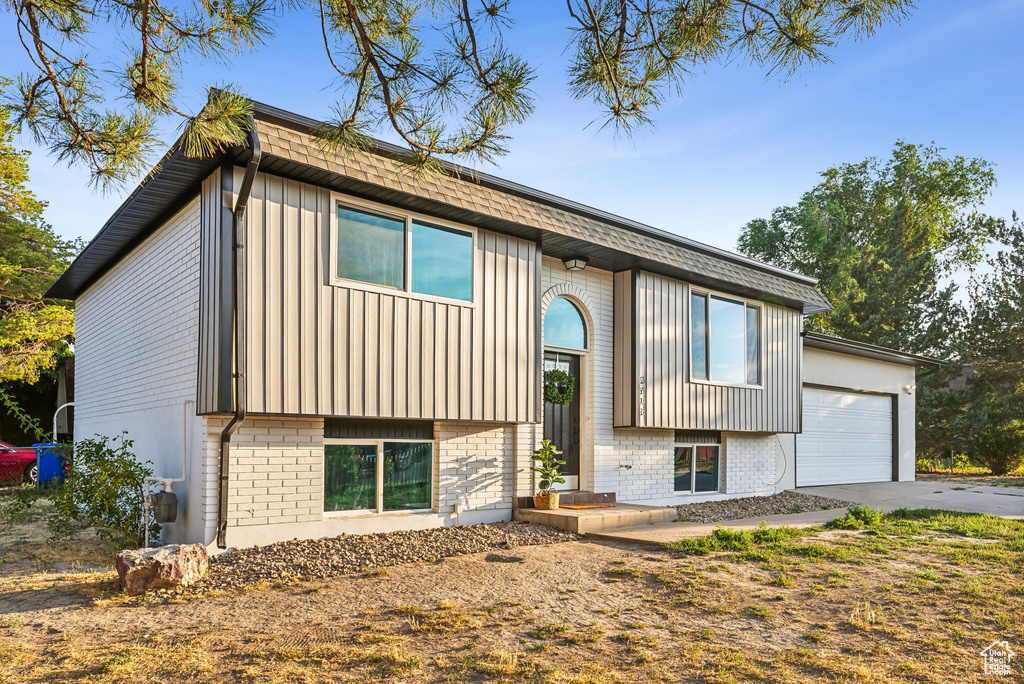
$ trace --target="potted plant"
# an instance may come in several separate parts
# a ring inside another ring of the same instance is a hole
[[[543,440],[539,449],[536,450],[531,458],[538,464],[531,467],[531,471],[537,473],[539,477],[539,490],[534,496],[535,507],[539,509],[556,510],[559,506],[559,494],[554,489],[554,485],[565,483],[565,479],[560,474],[560,468],[565,465],[565,461],[556,459],[561,453],[550,440]]]

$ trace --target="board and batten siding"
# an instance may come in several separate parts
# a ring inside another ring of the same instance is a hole
[[[431,300],[400,292],[394,294],[330,284],[330,232],[333,203],[331,190],[262,173],[256,176],[246,214],[247,304],[247,410],[254,413],[302,415],[512,422],[535,422],[539,419],[538,292],[539,248],[533,242],[478,229],[474,257],[474,302],[465,304]]]
[[[643,271],[624,271],[615,274],[616,320],[615,426],[622,427],[799,433],[801,390],[801,312],[783,306],[762,302],[761,370],[762,384],[758,388],[689,381],[689,285],[681,281]]]
[[[221,227],[222,202],[221,171],[217,169],[203,180],[200,193],[200,207],[201,223],[199,244],[200,260],[200,283],[199,370],[197,400],[198,411],[202,414],[217,412],[219,407],[218,373],[220,356],[222,299],[224,295],[221,280],[224,276],[222,258],[225,248]]]

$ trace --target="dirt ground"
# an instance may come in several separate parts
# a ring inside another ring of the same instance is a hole
[[[115,681],[494,681],[606,682],[663,681],[874,681],[957,682],[986,680],[978,653],[997,638],[1024,653],[1024,522],[994,522],[980,532],[957,524],[895,534],[875,531],[820,531],[785,542],[700,555],[584,541],[524,547],[399,566],[327,580],[255,586],[182,599],[153,596],[130,598],[120,594],[103,550],[88,535],[67,547],[47,545],[38,520],[27,520],[2,533],[0,551],[0,682]]]

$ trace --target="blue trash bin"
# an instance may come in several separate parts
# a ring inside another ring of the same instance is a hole
[[[51,483],[63,483],[65,472],[65,462],[63,456],[63,445],[58,443],[42,443],[33,445],[36,451],[38,471],[37,480],[37,487],[44,487]]]

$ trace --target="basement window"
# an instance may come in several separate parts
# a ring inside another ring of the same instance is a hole
[[[719,488],[719,460],[720,446],[716,444],[677,444],[674,448],[674,489],[676,493],[702,493],[717,492]]]
[[[432,508],[433,442],[408,440],[329,440],[325,444],[324,497],[324,513],[356,512],[375,513],[402,511],[426,511]]]

